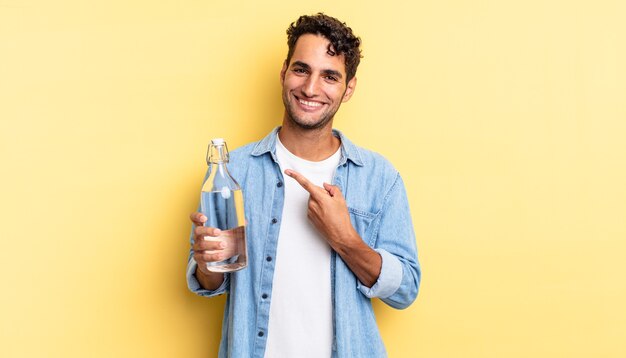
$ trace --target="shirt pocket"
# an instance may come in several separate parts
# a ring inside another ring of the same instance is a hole
[[[372,235],[372,225],[371,225],[377,215],[367,211],[366,211],[351,207],[348,207],[349,212],[352,225],[363,240],[365,242],[371,247],[373,247],[374,241]]]

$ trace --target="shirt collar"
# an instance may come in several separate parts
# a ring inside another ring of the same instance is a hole
[[[341,140],[341,150],[342,156],[340,160],[340,165],[344,163],[348,160],[359,166],[363,166],[364,164],[360,151],[360,149],[344,136],[340,130],[333,129],[333,134]],[[250,155],[259,156],[269,152],[275,162],[277,160],[275,155],[277,135],[281,127],[279,126],[272,130],[267,136],[257,143]]]

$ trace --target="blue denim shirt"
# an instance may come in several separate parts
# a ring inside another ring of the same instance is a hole
[[[347,202],[352,224],[362,239],[382,256],[382,266],[378,281],[371,287],[367,287],[358,280],[338,254],[331,252],[331,285],[333,308],[333,357],[342,358],[367,357],[386,357],[386,351],[377,327],[370,298],[377,297],[390,306],[400,309],[408,307],[416,298],[420,284],[421,272],[418,261],[415,237],[404,185],[399,174],[386,159],[377,154],[354,145],[339,131],[333,130],[334,135],[341,139],[341,158],[332,183],[340,188]],[[283,177],[275,156],[276,138],[279,127],[262,140],[237,149],[230,153],[229,171],[242,187],[247,224],[246,228],[248,256],[248,268],[226,275],[223,283],[215,292],[202,289],[194,274],[197,265],[190,250],[187,272],[187,282],[190,290],[199,295],[208,297],[228,293],[224,314],[219,357],[263,358],[266,343],[276,251],[284,199]]]

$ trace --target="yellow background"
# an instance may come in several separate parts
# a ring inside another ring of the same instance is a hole
[[[283,117],[278,76],[286,51],[285,29],[298,15],[322,10],[347,22],[363,40],[364,55],[355,96],[341,108],[335,122],[351,139],[388,157],[402,173],[409,193],[423,271],[422,289],[416,303],[405,311],[395,311],[376,301],[377,317],[390,357],[626,357],[626,7],[622,1],[496,1],[318,1],[311,3],[268,1],[39,1],[0,0],[0,279],[0,357],[215,357],[224,298],[204,299],[187,292],[184,276],[188,246],[189,214],[196,206],[205,169],[204,154],[210,137],[224,136],[232,149],[263,136]]]

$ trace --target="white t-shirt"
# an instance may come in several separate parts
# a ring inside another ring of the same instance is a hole
[[[271,299],[267,342],[265,358],[323,358],[331,356],[333,332],[330,266],[331,249],[324,238],[307,218],[309,194],[293,179],[284,175],[285,198],[278,241]],[[282,172],[287,169],[295,170],[316,185],[322,186],[323,182],[331,183],[341,155],[340,149],[330,157],[320,162],[313,162],[302,159],[289,152],[277,138],[276,154]]]

